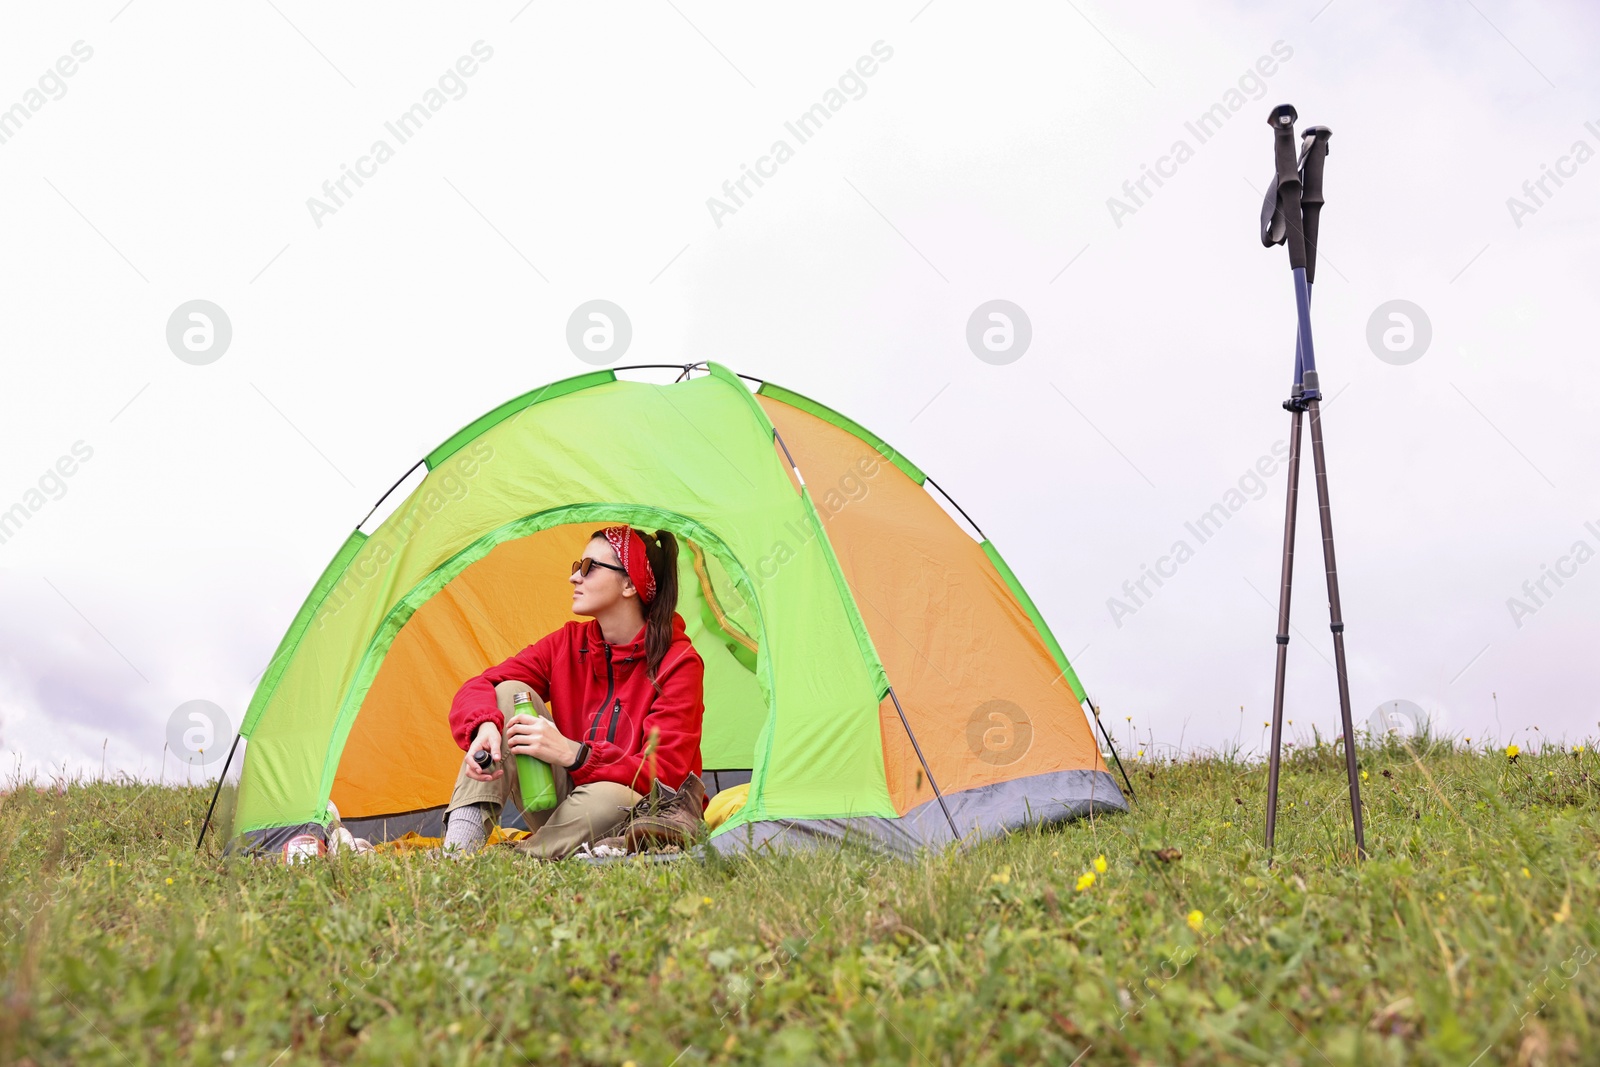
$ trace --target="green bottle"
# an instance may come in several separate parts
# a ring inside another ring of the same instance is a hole
[[[517,754],[515,759],[524,811],[540,811],[553,808],[557,802],[553,772],[549,764],[534,757]],[[532,715],[532,700],[528,693],[519,691],[513,695],[513,715],[524,714]]]

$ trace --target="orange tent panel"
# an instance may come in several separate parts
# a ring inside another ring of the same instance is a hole
[[[792,454],[805,480],[887,674],[940,791],[947,793],[1064,769],[1106,769],[1082,711],[1046,644],[982,549],[926,491],[867,442],[821,418],[764,395],[757,397]],[[889,792],[900,814],[935,797],[892,700],[882,701],[880,719]]]

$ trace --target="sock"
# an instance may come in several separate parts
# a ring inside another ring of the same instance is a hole
[[[466,852],[475,852],[482,848],[487,838],[488,831],[485,825],[488,806],[480,803],[461,806],[449,813],[443,845],[447,851],[453,849]]]

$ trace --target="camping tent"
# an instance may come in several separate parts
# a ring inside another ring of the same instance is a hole
[[[1126,807],[1083,714],[1084,688],[1036,609],[990,541],[970,536],[931,494],[924,473],[868,430],[828,408],[766,381],[754,393],[737,374],[712,362],[686,367],[673,385],[624,380],[608,369],[562,380],[511,400],[464,427],[425,457],[426,476],[372,532],[354,531],[313,586],[262,676],[239,732],[246,742],[231,847],[275,850],[294,835],[326,836],[332,801],[346,826],[375,838],[437,828],[462,758],[447,728],[447,711],[459,685],[570,619],[569,568],[595,526],[615,522],[671,530],[680,539],[680,613],[706,666],[703,762],[711,789],[748,781],[749,801],[711,839],[719,848],[858,833],[899,851]]]

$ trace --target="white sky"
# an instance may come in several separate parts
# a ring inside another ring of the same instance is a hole
[[[426,450],[507,397],[589,368],[565,347],[565,321],[580,302],[604,297],[627,309],[635,335],[622,363],[715,360],[813,396],[871,427],[947,487],[1008,557],[1111,721],[1162,744],[1258,746],[1270,706],[1284,479],[1281,471],[1133,615],[1114,622],[1107,605],[1286,434],[1294,314],[1286,254],[1256,240],[1259,193],[1272,167],[1267,111],[1284,100],[1333,130],[1315,319],[1334,509],[1356,720],[1388,700],[1414,700],[1453,733],[1514,739],[1595,735],[1600,563],[1590,560],[1517,626],[1506,603],[1581,540],[1600,551],[1594,351],[1598,161],[1586,161],[1517,226],[1506,202],[1581,142],[1600,152],[1596,10],[1580,3],[1379,3],[979,5],[957,0],[763,10],[709,3],[409,5],[106,3],[15,10],[0,41],[0,109],[18,103],[78,40],[94,51],[0,147],[0,194],[6,203],[0,511],[17,503],[80,440],[94,453],[0,550],[0,748],[11,772],[41,765],[157,775],[169,716],[185,700],[215,700],[238,722],[260,671],[316,576],[371,503]],[[1309,458],[1304,478],[1288,711],[1295,733],[1338,728]],[[165,344],[168,315],[197,297],[219,303],[234,327],[229,351],[206,367],[180,362]],[[1008,366],[979,361],[964,342],[968,315],[996,297],[1018,303],[1032,320],[1032,347]],[[1379,361],[1365,341],[1373,309],[1397,298],[1423,307],[1434,333],[1427,353],[1405,367]],[[784,130],[880,40],[893,54],[806,145]],[[481,39],[494,53],[405,145],[384,130]],[[1203,146],[1185,130],[1278,43],[1293,54]],[[783,137],[796,151],[720,228],[705,202]],[[1115,225],[1106,202],[1183,137],[1196,151],[1136,213]],[[383,137],[396,150],[320,229],[305,203]]]

